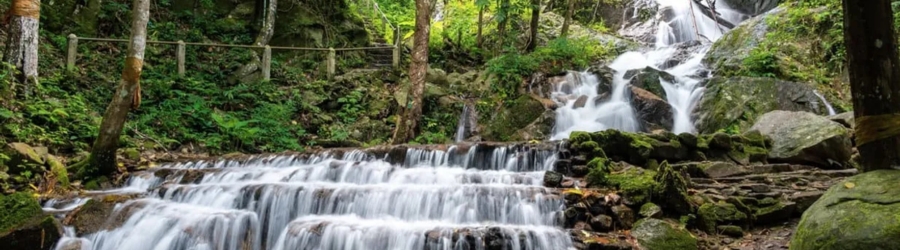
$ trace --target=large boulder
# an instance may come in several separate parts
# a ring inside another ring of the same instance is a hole
[[[784,10],[780,8],[763,15],[758,16],[745,21],[724,35],[713,44],[703,60],[714,72],[721,72],[725,75],[729,75],[740,70],[743,66],[744,59],[750,56],[750,52],[759,46],[764,39],[769,30],[766,20],[769,16],[777,15]]]
[[[647,67],[642,69],[635,69],[627,71],[624,76],[626,78],[630,78],[630,85],[644,89],[660,97],[665,100],[667,96],[664,88],[662,85],[662,81],[666,81],[673,84],[675,80],[674,76],[666,72],[651,67]]]
[[[847,166],[852,154],[852,145],[850,139],[850,131],[840,124],[821,116],[806,112],[774,111],[762,115],[750,131],[757,131],[771,138],[773,142],[769,152],[769,161],[776,161],[801,164],[809,164],[823,167],[842,166]]]
[[[896,249],[900,244],[900,217],[896,211],[900,211],[900,190],[897,183],[900,178],[900,171],[894,170],[878,170],[850,177],[832,187],[803,214],[801,221],[791,242],[791,250],[865,249]]]
[[[677,250],[698,249],[697,240],[691,233],[681,227],[659,219],[648,218],[636,222],[631,232],[638,242],[640,249],[655,250]]]
[[[721,130],[727,130],[731,132],[737,132],[744,131],[755,123],[757,118],[764,113],[776,110],[805,111],[820,114],[827,114],[827,108],[821,104],[812,87],[803,84],[778,80],[770,78],[746,77],[717,77],[708,80],[702,99],[693,113],[697,129],[701,133],[711,133]]]
[[[631,102],[642,124],[642,127],[650,131],[660,129],[671,130],[674,124],[673,117],[673,112],[671,107],[666,101],[649,91],[633,86],[630,88],[632,95]]]
[[[511,140],[518,130],[527,127],[544,115],[546,110],[543,104],[538,100],[527,95],[523,95],[515,100],[498,107],[491,113],[486,115],[490,116],[485,123],[485,128],[482,135],[485,140],[498,141],[507,141]]]

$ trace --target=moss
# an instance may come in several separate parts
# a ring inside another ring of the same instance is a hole
[[[49,166],[51,171],[55,177],[58,183],[64,188],[68,188],[70,184],[68,176],[68,172],[66,168],[55,156],[51,155],[47,155],[47,163]]]
[[[732,225],[738,223],[744,223],[749,217],[744,213],[739,211],[734,204],[719,202],[721,203],[707,203],[702,205],[698,210],[698,217],[700,221],[700,228],[708,232],[715,232],[716,226],[719,225]]]
[[[88,180],[84,186],[85,189],[90,190],[97,190],[101,189],[101,185],[109,181],[107,177],[103,176],[100,177]]]
[[[123,150],[123,154],[127,160],[138,161],[140,160],[140,152],[135,148],[127,148]]]
[[[717,231],[721,233],[722,234],[734,237],[742,237],[743,235],[743,230],[741,227],[732,225],[722,225],[717,227]]]
[[[591,160],[587,165],[590,169],[586,177],[589,186],[600,186],[604,185],[608,183],[608,176],[610,172],[608,165],[609,161],[605,158],[598,157]]]
[[[581,131],[575,131],[570,134],[569,140],[572,146],[573,145],[579,145],[582,143],[586,142],[591,141],[591,136],[589,133]]]
[[[498,141],[508,141],[514,133],[520,129],[525,127],[540,117],[545,110],[544,106],[538,101],[528,96],[523,95],[511,102],[503,106],[503,108],[487,123],[487,127],[484,135],[486,139]]]
[[[658,193],[654,194],[654,200],[660,203],[667,211],[681,215],[693,213],[694,208],[687,193],[687,187],[688,183],[683,177],[682,173],[677,171],[666,162],[663,162],[660,166],[660,170],[657,175],[654,176],[654,180],[659,184]]]
[[[632,230],[632,235],[636,238],[640,245],[646,249],[664,249],[669,250],[698,249],[697,243],[697,239],[681,226],[677,226],[665,221],[651,218],[652,219],[643,219],[637,222]]]
[[[0,232],[6,232],[16,227],[41,214],[42,210],[38,202],[30,193],[24,192],[19,192],[10,195],[0,196],[0,223]]]
[[[629,168],[621,172],[613,173],[608,176],[609,184],[614,186],[629,199],[636,204],[642,204],[649,201],[653,194],[657,193],[659,185],[655,180],[656,171],[640,169],[641,168]]]
[[[661,215],[662,213],[662,209],[657,205],[653,203],[648,202],[641,206],[639,213],[641,216],[649,218],[652,217],[657,217]]]

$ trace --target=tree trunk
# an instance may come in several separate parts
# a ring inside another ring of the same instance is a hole
[[[409,74],[411,82],[409,92],[407,96],[407,105],[398,120],[392,140],[392,144],[400,144],[408,142],[414,139],[423,108],[423,97],[428,60],[428,50],[430,27],[430,0],[416,0],[416,18],[412,59]]]
[[[265,8],[259,32],[254,42],[254,45],[259,46],[263,46],[268,45],[274,33],[274,29],[277,7],[277,0],[257,0],[263,2]],[[251,62],[245,65],[237,71],[236,80],[241,81],[245,81],[247,77],[259,70],[261,61],[259,54],[255,50],[251,50]]]
[[[843,0],[844,20],[844,38],[849,59],[848,65],[856,122],[856,141],[860,155],[862,171],[896,168],[900,165],[900,130],[896,125],[900,120],[900,68],[890,0]]]
[[[21,96],[25,97],[29,97],[33,92],[38,80],[38,53],[40,0],[14,0],[10,10],[10,18],[6,50],[4,54],[5,61],[10,64],[15,66],[19,72],[16,77],[17,83],[21,85],[21,93],[15,85],[10,88]]]
[[[478,18],[477,35],[477,46],[478,48],[482,48],[483,44],[483,26],[484,22],[483,21],[485,9],[483,6],[479,8]]]
[[[566,37],[574,14],[576,0],[567,0],[567,11],[564,20],[563,26],[561,30],[560,37]]]
[[[532,0],[532,12],[530,26],[530,40],[526,48],[526,52],[532,52],[536,47],[538,42],[537,40],[539,23],[541,8],[541,0]]]
[[[502,17],[499,21],[497,30],[499,38],[500,49],[502,50],[504,46],[504,42],[506,35],[506,30],[508,22],[510,18],[510,5],[509,0],[501,0],[499,10],[498,12],[500,12]]]
[[[142,68],[147,31],[147,25],[149,17],[149,0],[133,0],[131,36],[121,80],[110,103],[105,111],[99,131],[99,135],[92,149],[89,163],[79,172],[79,176],[104,176],[117,172],[116,155],[119,140],[127,115],[135,101],[135,97],[139,96],[139,84]]]

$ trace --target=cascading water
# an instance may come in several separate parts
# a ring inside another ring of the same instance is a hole
[[[836,115],[836,112],[832,105],[820,94],[816,91],[813,91],[814,94],[820,99],[827,109],[829,117],[830,116]]]
[[[324,154],[307,157],[290,156],[262,157],[240,162],[228,160],[209,162],[202,161],[166,165],[132,176],[127,187],[105,193],[142,191],[143,197],[118,205],[109,218],[124,218],[107,224],[104,230],[88,235],[74,235],[74,231],[66,233],[56,249],[70,249],[79,245],[83,249],[377,249],[481,249],[486,242],[500,242],[507,249],[572,249],[571,236],[558,225],[564,202],[541,184],[544,171],[551,169],[556,157],[556,148],[539,149],[522,146],[500,146],[485,144],[462,148],[451,145],[447,150],[409,149],[400,156],[393,152],[383,155],[361,151],[346,152],[339,156]],[[50,201],[47,209],[62,209],[71,206]]]
[[[467,120],[469,116],[469,105],[463,105],[463,109],[459,118],[457,129],[455,137],[455,142],[460,142],[464,140],[465,139]]]
[[[660,10],[656,36],[655,48],[627,52],[621,55],[608,66],[615,72],[612,79],[611,88],[608,93],[602,93],[597,77],[587,72],[572,72],[567,75],[565,81],[558,84],[552,94],[554,99],[559,105],[556,122],[551,140],[559,140],[568,138],[572,131],[586,131],[591,132],[609,129],[635,132],[643,130],[633,107],[626,72],[630,70],[638,70],[648,67],[667,72],[674,77],[674,81],[668,81],[660,77],[660,82],[666,94],[666,100],[671,107],[674,121],[671,131],[675,133],[694,133],[695,129],[691,120],[690,115],[705,89],[700,86],[702,79],[698,75],[704,68],[701,62],[712,42],[720,38],[728,29],[723,23],[736,24],[750,17],[733,10],[723,1],[713,8],[720,14],[712,17],[703,13],[709,9],[705,1],[683,0],[656,0]],[[700,40],[700,45],[686,60],[682,60],[676,65],[672,66],[671,60],[678,51],[675,44]],[[639,0],[638,4],[647,4]]]

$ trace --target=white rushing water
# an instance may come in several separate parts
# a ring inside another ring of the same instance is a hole
[[[819,92],[814,90],[813,92],[821,101],[825,106],[827,109],[829,117],[830,116],[836,115],[836,112],[832,105],[827,101],[825,97],[818,93]]]
[[[674,82],[659,78],[666,93],[666,101],[671,105],[673,125],[671,131],[675,133],[694,133],[695,131],[690,115],[702,95],[704,89],[700,85],[703,79],[697,76],[704,67],[701,62],[712,42],[720,38],[729,28],[717,23],[717,19],[735,24],[739,23],[749,17],[733,10],[723,1],[715,5],[715,9],[720,15],[715,18],[702,14],[706,1],[695,2],[691,0],[656,0],[661,13],[656,17],[660,19],[656,32],[656,40],[654,48],[647,48],[622,54],[608,66],[614,71],[610,93],[602,93],[598,88],[601,84],[597,77],[585,72],[572,72],[566,78],[565,82],[558,84],[552,94],[554,99],[559,105],[556,122],[551,140],[567,139],[573,131],[585,131],[592,132],[610,129],[633,132],[646,130],[637,117],[637,112],[632,105],[629,84],[630,78],[624,78],[628,70],[637,70],[649,67],[666,72],[674,76]],[[701,40],[700,47],[676,66],[665,67],[678,52],[677,43]],[[578,100],[584,96],[588,100],[583,106]],[[667,14],[670,19],[666,20]]]
[[[564,204],[561,199],[542,186],[543,172],[552,168],[557,149],[537,149],[520,146],[477,145],[465,149],[451,146],[446,150],[408,149],[403,159],[391,164],[390,157],[359,151],[348,152],[338,156],[323,154],[312,157],[283,156],[258,158],[250,161],[189,162],[162,166],[133,176],[128,187],[116,190],[129,193],[142,188],[144,196],[118,205],[109,218],[121,218],[121,221],[108,221],[109,229],[86,235],[76,235],[68,230],[56,249],[78,246],[83,249],[362,249],[479,249],[486,242],[501,242],[505,249],[572,249],[570,235],[562,229],[559,220]],[[69,208],[69,205],[53,201],[46,205]]]

